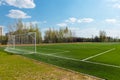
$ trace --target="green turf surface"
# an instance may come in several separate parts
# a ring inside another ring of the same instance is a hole
[[[97,64],[88,63],[81,61],[71,60],[74,59],[81,60],[89,57],[92,56],[96,55],[109,50],[115,48],[115,50],[111,51],[88,60],[89,61],[100,63],[108,64],[111,65],[120,66],[120,44],[118,43],[81,43],[79,44],[59,44],[49,45],[37,46],[37,53],[35,54],[21,54],[24,56],[31,58],[48,63],[52,64],[69,69],[84,73],[92,75],[106,79],[111,80],[119,80],[120,78],[120,68],[116,68],[114,67],[108,66]],[[21,47],[28,50],[31,48],[23,47]],[[70,58],[71,59],[66,59],[66,58]]]
[[[90,59],[90,61],[103,63],[108,64],[117,65],[115,66],[120,66],[120,44],[115,46],[115,50],[114,50],[110,52],[99,56],[94,58]]]
[[[75,59],[79,59],[80,60],[86,58],[90,56],[95,55],[110,49],[114,47],[114,45],[112,44],[103,44],[105,45],[101,44],[92,44],[88,43],[90,44],[69,44],[55,45],[40,46],[37,47],[37,52],[40,53],[55,54],[53,55],[59,56],[71,58]],[[68,51],[70,52],[65,52]]]

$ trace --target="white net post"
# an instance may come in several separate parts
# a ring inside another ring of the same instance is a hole
[[[37,51],[36,44],[36,32],[29,32],[29,36],[30,34],[32,39],[33,37],[34,43],[34,53],[38,52]],[[34,36],[31,35],[32,33],[33,35]]]
[[[35,44],[34,42],[35,46],[35,54],[37,49],[36,48],[36,32],[34,33],[35,37],[34,40]]]
[[[15,35],[13,35],[13,47],[15,50]]]
[[[15,35],[8,35],[7,49],[8,48],[15,48]]]

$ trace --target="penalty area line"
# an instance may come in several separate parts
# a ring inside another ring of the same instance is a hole
[[[100,53],[86,58],[81,60],[82,61],[87,61],[88,60],[96,57],[104,54],[112,51],[116,49],[115,48],[111,48],[113,49],[110,49],[106,51]]]

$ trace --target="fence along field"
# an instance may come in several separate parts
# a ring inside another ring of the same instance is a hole
[[[120,48],[119,43],[85,43],[81,44],[60,44],[48,45],[44,45],[36,46],[37,51],[35,52],[37,53],[30,53],[31,49],[35,50],[34,49],[34,46],[28,46],[28,44],[20,45],[15,48],[17,49],[12,49],[11,51],[15,53],[19,53],[23,55],[24,56],[38,60],[45,62],[62,67],[68,69],[73,70],[87,74],[93,75],[98,77],[106,79],[113,80],[119,79],[118,72],[119,74],[120,68],[120,63],[119,61],[120,57],[119,53],[120,54],[119,50]],[[111,71],[111,69],[113,70],[115,71]],[[114,75],[116,74],[117,76]],[[112,57],[113,56],[115,57]],[[115,74],[112,74],[113,73]]]

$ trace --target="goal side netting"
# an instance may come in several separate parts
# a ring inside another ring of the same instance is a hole
[[[14,53],[27,54],[36,53],[36,33],[34,32],[28,32],[30,33],[20,34],[8,35],[8,39],[7,46],[5,50],[6,51]]]

